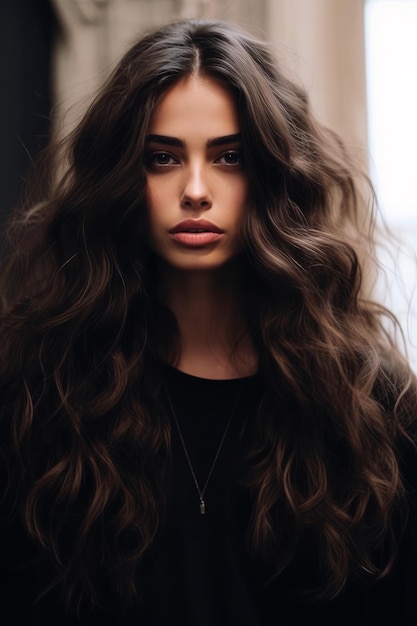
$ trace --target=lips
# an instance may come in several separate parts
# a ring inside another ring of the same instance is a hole
[[[208,220],[200,219],[188,219],[178,224],[169,231],[171,238],[180,246],[188,248],[203,248],[206,246],[215,244],[223,237],[224,231]]]
[[[207,220],[201,219],[193,220],[195,219],[189,219],[179,223],[176,226],[169,230],[169,233],[173,234],[182,233],[196,233],[207,232],[211,233],[222,234],[224,231],[211,222]]]

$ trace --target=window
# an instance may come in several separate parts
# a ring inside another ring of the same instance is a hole
[[[399,319],[405,333],[412,365],[417,372],[417,272],[416,264],[417,244],[417,41],[416,33],[417,21],[417,0],[367,0],[365,4],[369,142],[370,150],[370,173],[376,188],[382,213],[389,227],[403,243],[403,250],[398,254],[388,253],[386,249],[381,247],[380,258],[386,269],[386,280],[379,285],[379,297],[392,309]]]

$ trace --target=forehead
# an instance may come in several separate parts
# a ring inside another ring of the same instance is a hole
[[[211,78],[192,75],[182,79],[167,90],[160,99],[152,118],[149,132],[157,134],[164,134],[182,138],[191,133],[198,133],[208,137],[214,137],[238,133],[240,129],[238,110],[235,100],[232,94],[225,86]]]

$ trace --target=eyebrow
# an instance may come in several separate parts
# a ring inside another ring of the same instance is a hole
[[[162,135],[155,134],[151,134],[147,136],[147,142],[149,143],[153,142],[154,143],[171,146],[185,148],[185,142],[181,139],[174,137]],[[242,135],[239,133],[209,139],[207,142],[207,147],[209,148],[234,143],[240,143],[242,140]]]

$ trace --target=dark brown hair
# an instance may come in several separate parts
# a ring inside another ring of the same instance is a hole
[[[410,371],[383,325],[388,312],[368,299],[362,287],[364,251],[371,260],[371,238],[357,227],[366,208],[361,192],[364,180],[336,135],[321,127],[312,116],[306,94],[281,71],[268,46],[224,22],[187,20],[165,26],[141,39],[123,58],[65,145],[66,172],[57,182],[52,175],[60,152],[51,145],[36,175],[37,185],[11,222],[5,239],[1,280],[2,312],[0,331],[1,432],[5,434],[3,452],[9,480],[8,506],[53,560],[69,601],[81,593],[94,600],[97,580],[110,574],[116,588],[134,590],[134,573],[158,529],[170,439],[169,428],[157,399],[160,379],[150,255],[146,243],[145,137],[160,94],[181,78],[197,71],[230,87],[238,102],[251,198],[242,232],[251,326],[266,390],[257,416],[256,437],[248,459],[247,484],[254,500],[249,544],[259,554],[273,553],[278,573],[289,564],[305,531],[313,533],[325,575],[321,592],[326,598],[337,593],[349,577],[385,574],[394,559],[393,518],[404,492],[396,451],[399,438],[405,438],[416,398]]]

